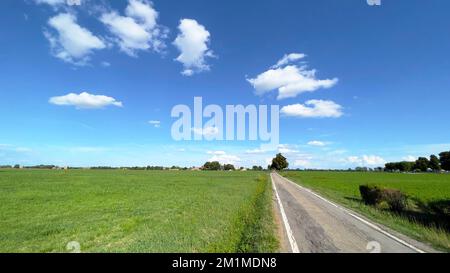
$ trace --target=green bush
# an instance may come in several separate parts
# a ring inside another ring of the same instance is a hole
[[[433,201],[428,203],[427,205],[431,210],[433,212],[437,214],[442,216],[449,217],[450,219],[450,200],[436,200],[438,201]]]
[[[383,203],[386,203],[389,209],[393,211],[398,212],[402,211],[406,208],[407,204],[407,196],[399,190],[393,189],[387,189],[374,185],[361,185],[359,188],[362,199],[366,205],[379,206]]]
[[[363,200],[366,205],[376,205],[380,203],[381,201],[381,190],[378,186],[372,185],[362,185],[360,186],[359,187],[360,193]]]
[[[386,202],[388,205],[390,210],[393,211],[398,212],[402,211],[406,208],[407,202],[407,196],[399,190],[391,189],[382,189],[381,192],[381,200]]]

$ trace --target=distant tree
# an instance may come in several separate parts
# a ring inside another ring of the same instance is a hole
[[[390,163],[386,163],[385,166],[385,171],[394,171],[395,169],[395,164],[391,162]]]
[[[443,170],[450,171],[450,151],[446,152],[443,152],[439,154],[440,158],[440,161],[441,167]]]
[[[355,171],[360,172],[367,172],[368,170],[368,168],[366,167],[357,167],[356,166]]]
[[[234,165],[230,164],[225,164],[224,166],[224,170],[227,171],[233,170],[234,172],[235,168]]]
[[[439,158],[435,155],[431,155],[430,158],[429,164],[429,168],[430,168],[434,171],[440,171],[441,169]]]
[[[401,171],[402,172],[411,172],[413,170],[415,163],[415,162],[402,161],[397,163],[396,164],[397,169]]]
[[[281,170],[288,168],[289,164],[287,161],[287,159],[280,153],[278,153],[275,158],[272,159],[272,165],[271,163],[270,169]]]
[[[221,166],[219,162],[218,161],[214,161],[212,162],[206,162],[203,167],[203,169],[208,170],[212,170],[216,171],[221,169]]]
[[[211,162],[207,162],[203,165],[203,169],[206,170],[210,170],[211,166]]]
[[[21,167],[19,166],[21,165],[18,164],[14,165],[15,170],[16,169],[19,169]]]
[[[385,166],[385,171],[396,171],[407,172],[411,172],[415,167],[415,162],[401,161],[403,162],[396,162],[386,163]]]
[[[419,170],[423,172],[425,172],[427,171],[430,164],[430,160],[429,162],[428,158],[423,157],[419,157],[416,161],[414,165],[414,170]]]
[[[256,165],[252,167],[252,170],[255,171],[262,171],[263,169],[263,167],[261,166],[256,166]]]
[[[160,166],[148,166],[147,165],[146,170],[164,170],[164,167]]]

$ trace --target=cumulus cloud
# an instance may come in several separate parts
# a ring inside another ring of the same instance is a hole
[[[166,47],[164,41],[167,35],[167,30],[165,27],[158,25],[157,20],[159,15],[150,2],[146,0],[129,0],[128,5],[125,11],[125,17],[114,11],[101,14],[100,20],[109,30],[114,36],[113,41],[119,46],[122,51],[131,56],[136,56],[138,51],[155,50],[153,51],[159,52]]]
[[[278,151],[279,153],[288,154],[299,153],[299,150],[297,150],[295,145],[283,144],[279,144],[278,147]]]
[[[307,118],[337,118],[342,116],[343,114],[342,110],[342,106],[332,101],[324,100],[310,100],[303,104],[298,104],[288,105],[281,108],[280,112],[285,115],[288,116]]]
[[[364,155],[361,157],[357,156],[353,156],[347,157],[345,161],[351,164],[354,164],[362,166],[380,166],[385,164],[386,162],[386,160],[379,156],[373,155]]]
[[[75,16],[68,13],[62,13],[49,19],[48,24],[50,26],[57,32],[45,31],[44,34],[50,43],[52,54],[56,57],[64,61],[77,65],[85,65],[89,60],[89,55],[91,55],[94,50],[100,50],[106,48],[105,43],[98,37],[94,35],[87,29],[82,27],[78,24]]]
[[[241,161],[241,160],[238,156],[234,155],[230,155],[228,154],[224,151],[209,151],[206,153],[212,155],[212,157],[207,161],[217,161],[222,164],[235,164]]]
[[[49,99],[49,103],[56,105],[63,106],[74,106],[79,109],[88,109],[103,108],[107,106],[114,106],[121,107],[123,106],[122,102],[118,101],[114,98],[102,95],[93,95],[85,92],[78,94],[72,93],[62,96],[53,97]]]
[[[256,95],[262,95],[274,90],[278,90],[278,94],[277,99],[293,98],[304,92],[313,92],[322,88],[330,88],[337,84],[338,80],[337,78],[329,79],[317,79],[315,69],[310,69],[305,65],[300,66],[291,64],[290,63],[304,58],[305,54],[295,53],[286,55],[280,60],[270,69],[260,74],[254,78],[246,79],[254,87]]]
[[[320,147],[326,146],[328,143],[322,141],[314,140],[313,141],[309,141],[307,144],[311,146],[315,146]]]
[[[210,38],[210,34],[203,25],[199,24],[196,20],[190,19],[181,19],[178,28],[180,32],[173,43],[180,52],[180,54],[175,60],[183,64],[184,70],[182,71],[182,75],[191,76],[196,73],[210,69],[210,67],[207,63],[206,59],[209,57],[214,57],[213,51],[209,49]]]
[[[293,53],[289,54],[285,54],[282,59],[279,60],[276,65],[275,65],[271,68],[278,68],[286,65],[293,62],[297,61],[306,57],[306,55],[301,53]]]
[[[413,155],[410,155],[403,157],[402,160],[410,162],[416,161],[418,157],[412,156]]]

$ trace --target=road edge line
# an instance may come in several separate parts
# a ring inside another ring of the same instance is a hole
[[[403,240],[385,230],[381,228],[377,225],[366,220],[360,217],[353,212],[348,209],[334,203],[330,201],[309,189],[302,186],[282,176],[277,173],[280,177],[289,182],[293,184],[301,189],[306,191],[333,206],[339,209],[340,209],[349,215],[370,227],[379,232],[385,235],[401,244],[419,253],[426,253],[426,252]]]
[[[272,187],[275,193],[276,197],[280,210],[287,235],[290,245],[292,253],[300,253],[296,241],[284,210],[283,206],[273,179],[271,174],[270,176],[272,184]]]

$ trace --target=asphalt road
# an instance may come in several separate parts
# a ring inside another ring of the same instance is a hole
[[[284,252],[315,253],[387,253],[412,253],[433,251],[428,247],[421,243],[389,230],[377,224],[371,222],[357,214],[331,202],[305,188],[301,187],[276,173],[271,174],[275,194],[277,211],[283,231],[281,242],[285,247]]]

